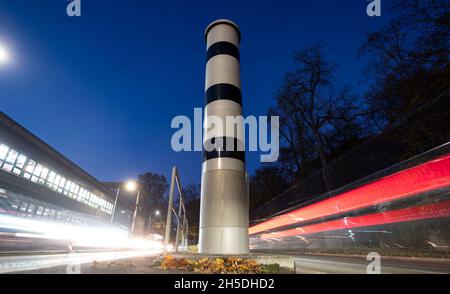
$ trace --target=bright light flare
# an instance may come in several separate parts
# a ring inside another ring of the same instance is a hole
[[[0,64],[4,64],[8,62],[10,60],[10,56],[8,51],[5,47],[0,44]]]
[[[128,191],[136,191],[137,187],[137,183],[133,181],[128,181],[130,182],[127,182],[125,186]]]
[[[155,240],[134,238],[130,238],[126,230],[115,228],[108,226],[97,226],[97,227],[66,224],[54,223],[16,217],[5,215],[0,215],[0,228],[12,229],[19,232],[15,236],[25,238],[38,238],[52,240],[61,240],[65,241],[73,247],[107,248],[112,249],[137,249],[162,251],[163,245],[161,240]]]

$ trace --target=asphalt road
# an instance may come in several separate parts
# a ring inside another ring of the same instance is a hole
[[[165,274],[169,273],[184,274],[188,272],[176,271],[163,271],[153,264],[162,255],[158,251],[114,251],[112,252],[93,252],[51,253],[12,255],[0,255],[0,273],[65,274]],[[299,274],[366,274],[369,263],[364,256],[310,255],[302,255],[292,252],[275,253],[252,253],[249,257],[261,261],[270,259],[270,263],[295,264],[295,272]],[[382,274],[450,274],[450,260],[443,259],[382,257],[379,268]]]
[[[294,260],[296,271],[298,273],[321,273],[344,274],[367,274],[367,268],[371,261],[367,261],[366,256],[349,256],[327,255],[315,255],[311,254],[303,255],[293,252],[276,253],[285,256],[291,256]],[[380,266],[381,274],[450,274],[450,260],[446,259],[422,258],[387,257],[381,257]]]
[[[147,263],[151,263],[151,258],[155,258],[160,255],[161,251],[151,250],[137,250],[134,251],[91,252],[54,253],[11,255],[4,255],[0,256],[0,273],[48,273],[75,274],[84,273],[87,269],[96,268],[101,269],[104,265],[104,269],[119,267],[123,269],[127,266],[131,266],[131,263],[124,266],[123,261],[138,258],[150,258]]]

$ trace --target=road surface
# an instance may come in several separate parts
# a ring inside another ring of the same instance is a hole
[[[19,255],[15,254],[0,255],[0,273],[21,273],[25,272],[48,273],[63,273],[74,274],[83,273],[83,270],[94,265],[100,265],[105,262],[110,262],[112,265],[119,264],[119,261],[128,260],[135,258],[141,258],[145,257],[152,258],[159,256],[161,252],[157,250],[137,250],[133,251],[122,251],[100,252],[83,252],[61,253],[23,254]]]

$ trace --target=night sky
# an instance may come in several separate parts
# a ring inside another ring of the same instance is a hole
[[[220,1],[82,0],[82,17],[71,18],[66,15],[67,0],[0,0],[0,45],[7,47],[12,57],[10,64],[0,65],[0,109],[87,171],[100,180],[111,181],[127,180],[147,171],[162,173],[169,177],[172,165],[179,165],[183,184],[200,183],[202,153],[176,153],[171,150],[170,139],[175,130],[170,128],[171,119],[177,115],[193,116],[193,107],[203,107],[205,58],[204,29],[215,18],[229,18],[238,23],[242,30],[241,60],[245,115],[264,115],[269,107],[275,103],[274,98],[285,74],[293,66],[292,57],[293,51],[323,40],[327,44],[328,57],[339,64],[338,82],[350,83],[361,92],[366,85],[360,83],[367,60],[355,58],[357,50],[364,40],[364,32],[375,30],[388,21],[388,9],[384,7],[382,17],[371,18],[366,15],[367,0],[273,1]],[[252,173],[259,165],[259,153],[247,154],[248,171]]]

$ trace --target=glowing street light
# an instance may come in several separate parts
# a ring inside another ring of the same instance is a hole
[[[8,51],[5,47],[0,44],[0,64],[2,64],[7,63],[10,59],[10,57]]]
[[[138,205],[139,205],[140,191],[138,187],[138,184],[134,181],[129,181],[124,184],[125,189],[128,191],[132,192],[137,191],[136,202],[135,210],[133,216],[132,226],[131,231],[132,232],[134,231],[135,223],[137,215]],[[117,187],[116,195],[114,204],[113,211],[110,222],[113,223],[118,200],[120,192],[120,190],[123,184],[122,185]]]
[[[147,229],[147,233],[150,234],[151,230],[151,224],[152,216],[152,212],[150,211],[148,223]],[[154,211],[155,216],[158,217],[160,216],[160,210],[155,210],[157,211]]]
[[[136,191],[137,187],[137,183],[133,181],[130,181],[126,183],[126,186],[125,186],[128,191]]]

